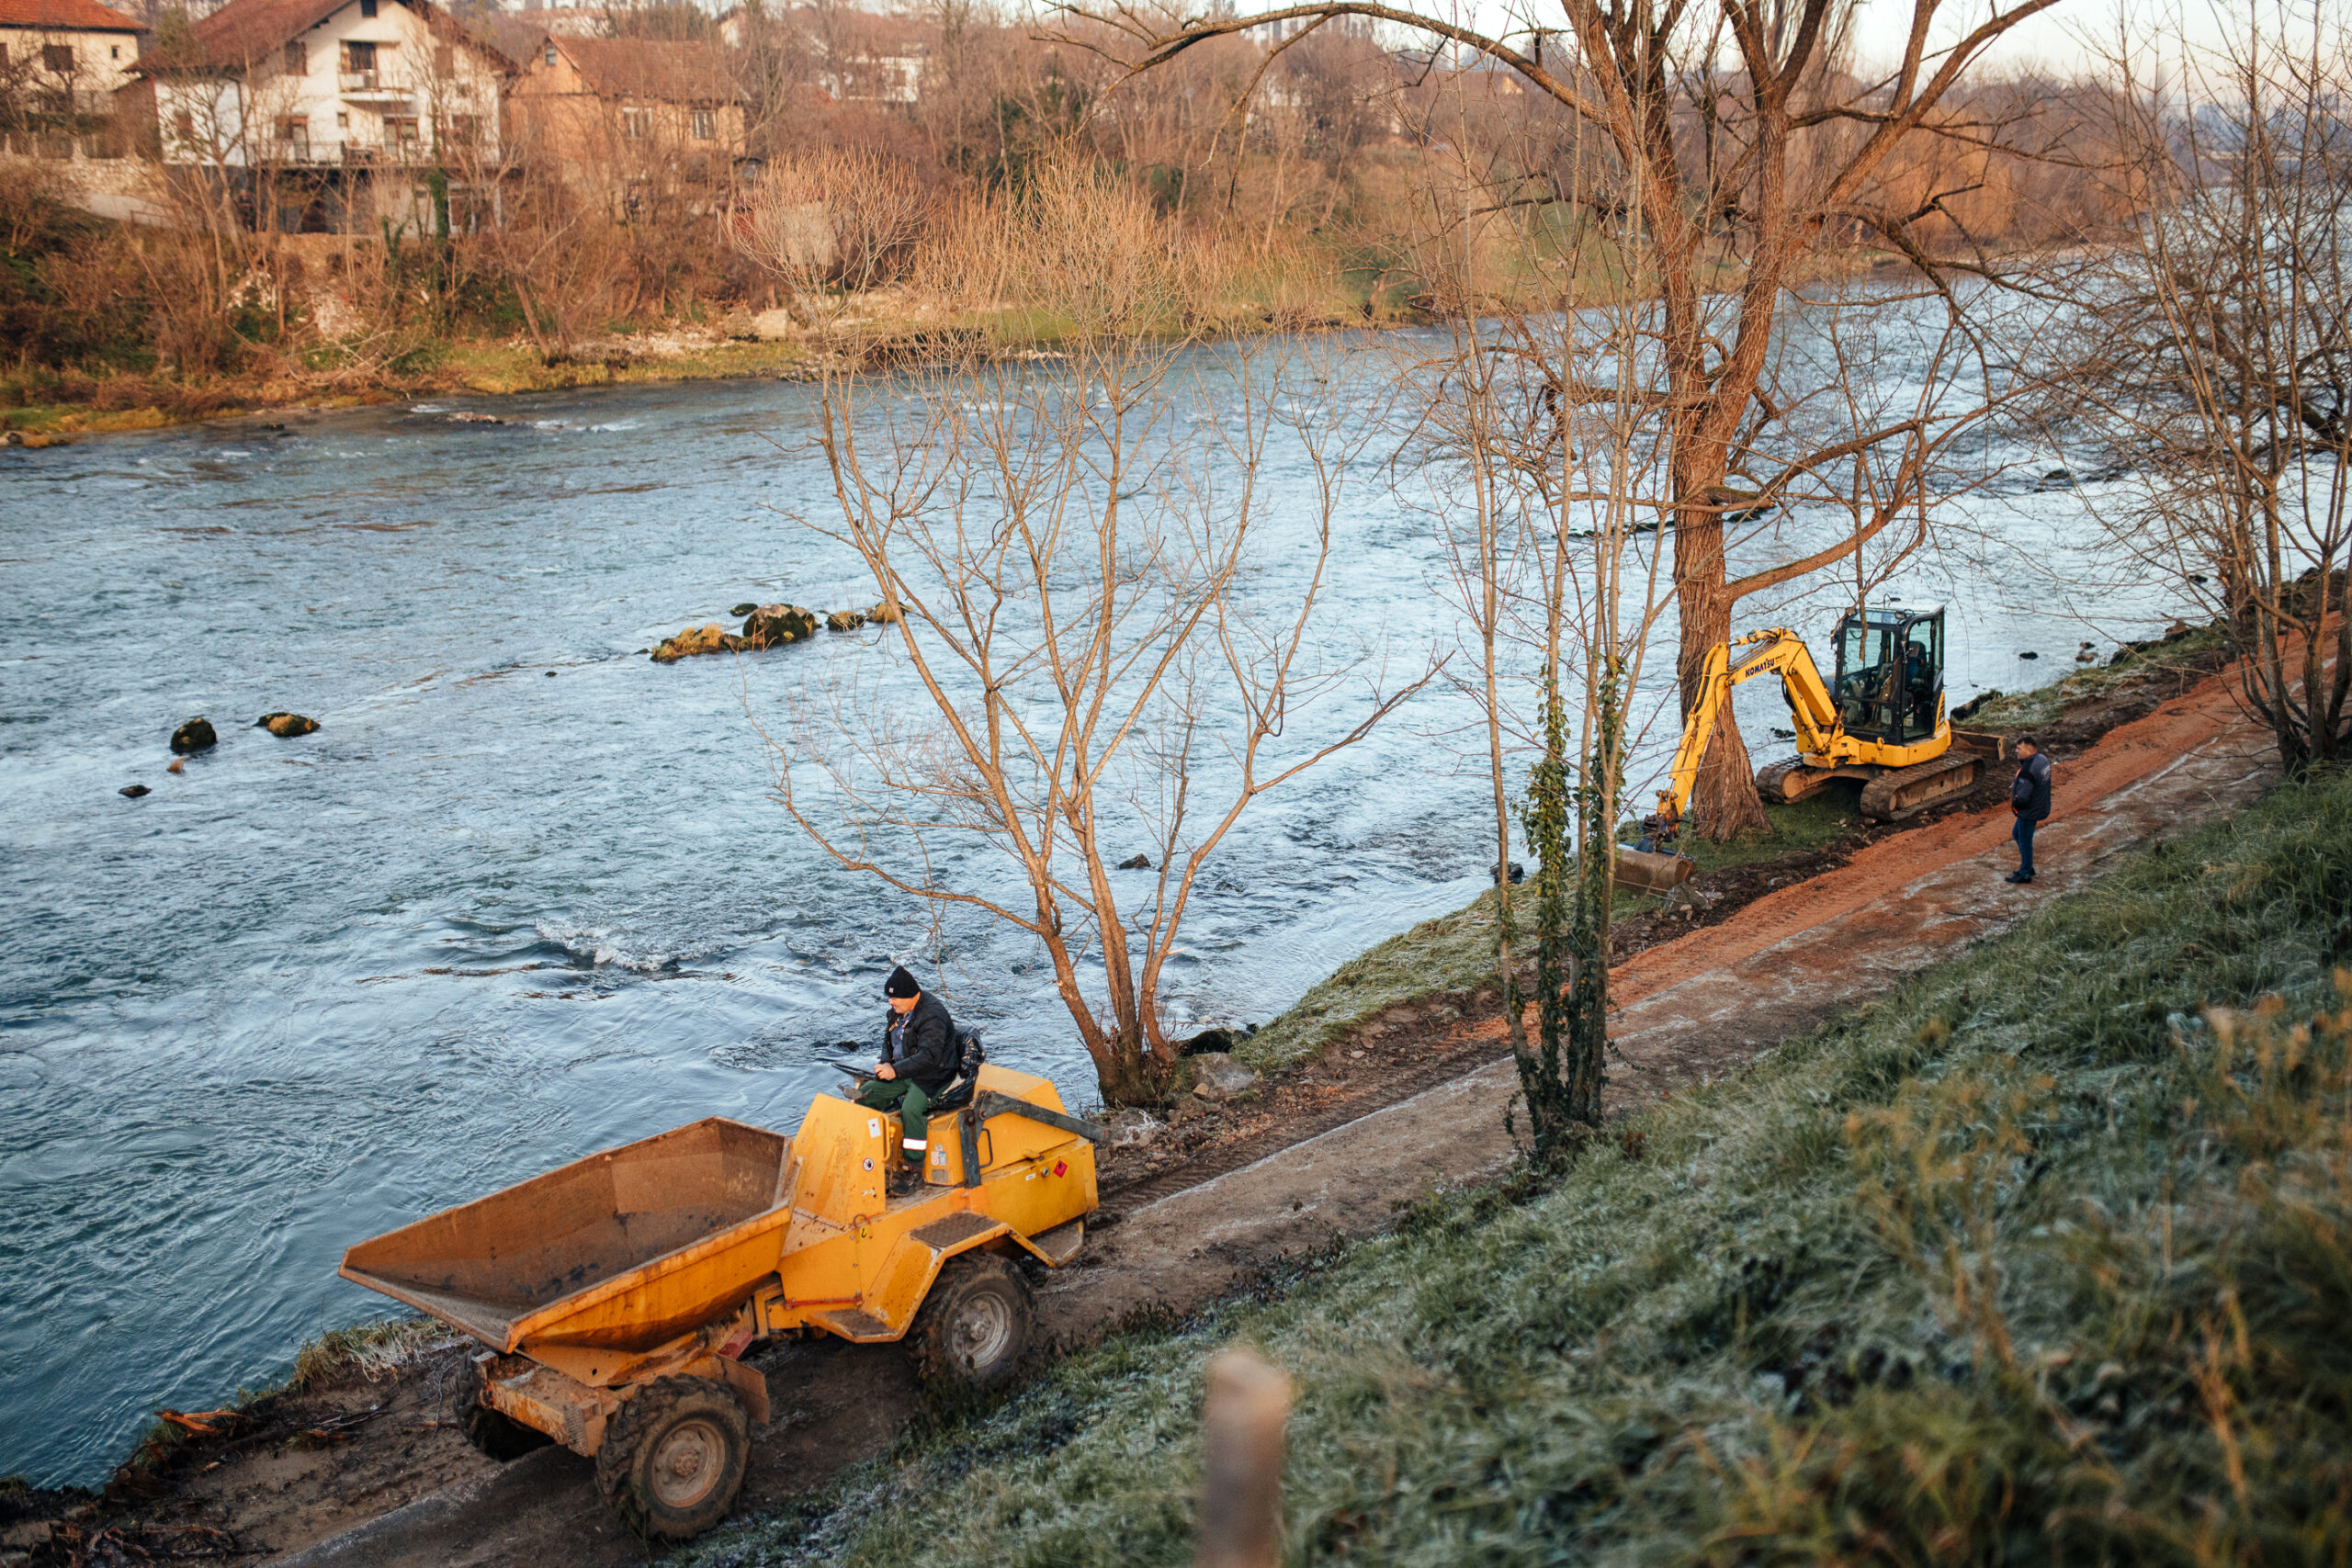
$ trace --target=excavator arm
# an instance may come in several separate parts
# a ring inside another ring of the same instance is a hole
[[[1669,787],[1658,793],[1659,825],[1670,830],[1687,810],[1698,771],[1732,688],[1767,672],[1780,674],[1795,727],[1800,751],[1816,754],[1826,753],[1840,728],[1834,700],[1804,641],[1792,630],[1767,627],[1710,649],[1698,698],[1689,715],[1669,774]],[[1763,646],[1733,663],[1731,651],[1756,643]]]

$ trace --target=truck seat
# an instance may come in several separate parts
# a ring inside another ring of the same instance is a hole
[[[976,1092],[978,1074],[986,1058],[980,1036],[977,1032],[957,1030],[960,1051],[956,1075],[939,1094],[930,1099],[930,1112],[933,1114],[962,1110],[970,1104]]]

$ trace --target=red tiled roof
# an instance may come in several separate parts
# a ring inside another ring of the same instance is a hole
[[[94,0],[0,0],[0,26],[62,30],[147,32],[147,25]]]
[[[233,70],[243,68],[271,57],[288,42],[351,4],[353,0],[230,0],[229,4],[194,23],[193,33],[206,64]],[[390,3],[403,5],[424,19],[435,35],[483,48],[502,67],[513,65],[501,51],[469,33],[428,0],[386,0]],[[162,62],[157,67],[166,73],[184,66],[179,62]],[[27,0],[0,0],[1,7]]]
[[[738,96],[722,53],[710,43],[639,39],[593,39],[564,37],[548,39],[574,64],[589,91],[603,98],[631,98],[671,104],[731,102]]]
[[[216,64],[236,66],[263,58],[343,7],[350,0],[230,0],[229,4],[195,23],[193,31],[208,60]]]

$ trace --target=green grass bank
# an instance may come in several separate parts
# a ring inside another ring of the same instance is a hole
[[[1066,1359],[991,1409],[939,1413],[893,1454],[794,1512],[736,1524],[684,1555],[707,1565],[1187,1563],[1203,1361],[1227,1342],[1254,1342],[1298,1378],[1284,1484],[1289,1560],[1413,1563],[1965,1562],[2343,1562],[2352,1547],[2352,776],[2287,784],[2235,821],[2166,842],[1838,1024],[1787,1043],[1718,1085],[1631,1116],[1556,1179],[1430,1195],[1390,1234],[1317,1260],[1266,1292],[1176,1326],[1131,1330]]]
[[[1462,909],[1420,923],[1352,958],[1310,989],[1301,1000],[1234,1047],[1234,1054],[1262,1071],[1278,1071],[1304,1062],[1392,1007],[1448,998],[1460,1002],[1495,983],[1496,897],[1490,890]],[[1859,818],[1851,795],[1834,790],[1793,805],[1766,805],[1771,831],[1720,844],[1698,840],[1686,845],[1701,874],[1832,844],[1847,835]],[[1658,905],[1656,895],[1620,890],[1613,908],[1619,919]],[[1518,889],[1522,931],[1527,930],[1536,888],[1530,882]],[[1639,831],[1629,824],[1621,836],[1630,843]]]

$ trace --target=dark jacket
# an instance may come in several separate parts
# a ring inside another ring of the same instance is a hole
[[[2018,816],[2038,821],[2047,818],[2052,813],[2052,767],[2048,753],[2037,751],[2033,756],[2021,761],[2012,786],[2011,801],[2013,811]]]
[[[955,1078],[959,1057],[952,1019],[944,1004],[933,993],[923,992],[909,1014],[898,1054],[894,1057],[889,1047],[889,1029],[898,1015],[894,1012],[886,1013],[881,1059],[892,1065],[899,1076],[911,1081],[930,1095],[944,1089]]]

